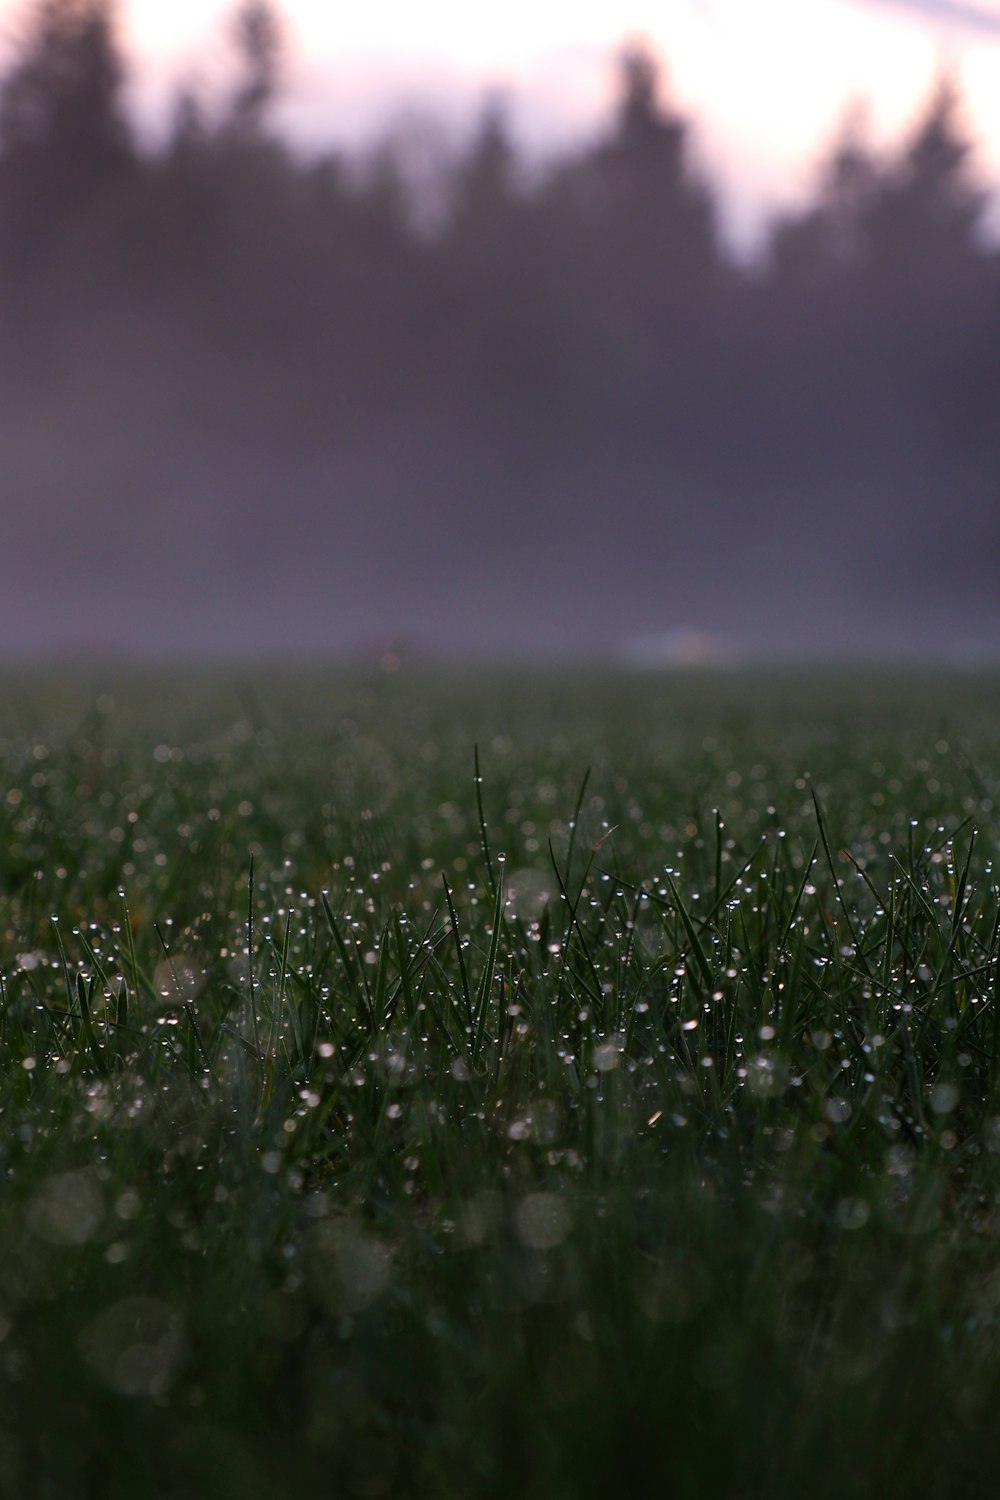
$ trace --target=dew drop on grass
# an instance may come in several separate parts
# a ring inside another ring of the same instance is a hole
[[[932,1089],[930,1097],[930,1105],[935,1114],[944,1115],[953,1111],[959,1102],[959,1089],[955,1084],[948,1081],[939,1081]]]
[[[543,1191],[526,1195],[519,1203],[516,1212],[516,1223],[519,1236],[523,1243],[530,1248],[540,1250],[552,1249],[563,1242],[570,1233],[572,1226],[572,1213],[563,1195],[554,1192]]]
[[[863,1199],[856,1197],[846,1197],[838,1203],[836,1211],[836,1220],[839,1227],[846,1230],[855,1231],[864,1227],[871,1215],[867,1204]]]
[[[93,1237],[100,1225],[104,1210],[103,1197],[95,1175],[86,1168],[74,1171],[54,1174],[43,1181],[30,1200],[27,1213],[28,1228],[40,1239],[54,1245],[77,1246],[85,1244]]]
[[[86,1329],[79,1340],[81,1352],[99,1377],[113,1390],[124,1396],[161,1398],[172,1384],[185,1358],[185,1340],[180,1317],[169,1303],[157,1298],[138,1296],[123,1299],[106,1308]]]
[[[605,1042],[596,1047],[594,1051],[593,1063],[598,1072],[602,1073],[611,1072],[618,1067],[620,1059],[618,1046],[611,1042]]]

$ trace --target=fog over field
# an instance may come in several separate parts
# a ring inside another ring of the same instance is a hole
[[[321,655],[604,657],[700,655],[942,656],[993,660],[1000,646],[1000,254],[984,227],[987,206],[957,83],[944,76],[893,150],[874,150],[858,121],[835,129],[810,203],[770,227],[758,261],[736,262],[720,232],[716,187],[696,169],[698,124],[675,108],[654,56],[638,47],[608,59],[616,100],[596,139],[528,174],[500,104],[486,99],[476,133],[459,155],[395,134],[379,153],[302,158],[272,127],[285,76],[281,20],[266,4],[248,3],[233,18],[238,84],[222,98],[179,97],[164,142],[145,146],[123,104],[129,71],[104,0],[54,0],[35,9],[0,90],[0,491],[4,520],[0,637],[6,657]]]

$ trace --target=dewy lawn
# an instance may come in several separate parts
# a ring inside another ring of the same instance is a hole
[[[0,1494],[22,1497],[545,1497],[958,1496],[991,1494],[1000,1460],[1000,1016],[996,856],[1000,769],[1000,681],[993,677],[799,674],[467,678],[400,673],[6,679],[0,728],[0,1120]]]

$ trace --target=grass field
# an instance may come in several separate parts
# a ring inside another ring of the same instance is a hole
[[[0,732],[0,972],[0,1496],[248,1500],[323,1497],[848,1497],[992,1495],[1000,1469],[1000,996],[997,991],[1000,678],[736,675],[450,679],[403,673],[4,681]]]

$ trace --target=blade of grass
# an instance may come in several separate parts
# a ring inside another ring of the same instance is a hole
[[[467,1022],[470,1034],[474,1033],[475,1017],[465,961],[460,929],[452,893],[445,875],[442,871],[442,880],[444,887],[453,937],[457,956],[462,994],[467,1014]]]
[[[493,922],[487,961],[482,973],[476,999],[476,1031],[473,1046],[473,1065],[478,1060],[483,1044],[503,921],[503,905],[504,897],[502,865],[496,889],[493,912]]]
[[[351,953],[341,932],[340,927],[329,901],[327,893],[323,890],[321,897],[325,915],[343,964],[348,981],[356,989],[357,998],[362,1002],[369,1033],[375,1030],[375,1015],[372,997],[363,967]]]
[[[477,809],[481,844],[491,896],[496,899],[497,883],[490,850],[482,794],[482,778],[480,767],[478,743],[474,747],[474,775]]]
[[[254,1042],[259,1057],[262,1057],[258,1027],[255,990],[254,959],[254,911],[253,907],[254,891],[254,857],[251,853],[249,866],[247,912],[246,923],[249,996],[251,1023]]]

